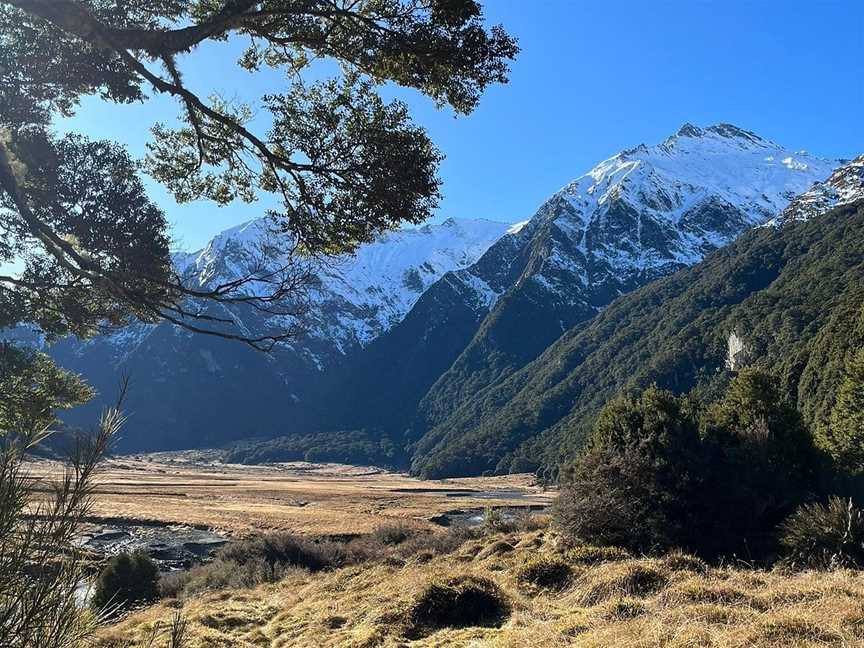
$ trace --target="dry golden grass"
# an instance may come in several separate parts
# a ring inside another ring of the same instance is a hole
[[[168,618],[181,604],[191,626],[191,648],[217,647],[260,648],[397,646],[452,647],[590,646],[606,648],[667,647],[756,647],[791,648],[864,645],[864,578],[857,572],[787,574],[734,568],[715,569],[681,555],[663,559],[624,559],[574,567],[570,584],[561,590],[528,588],[518,582],[519,567],[531,558],[560,551],[554,535],[548,530],[516,535],[494,535],[469,542],[454,555],[436,557],[423,563],[409,560],[405,566],[371,563],[319,574],[293,574],[282,582],[252,590],[217,592],[186,602],[167,601],[132,616],[117,625],[105,629],[98,641],[99,648],[111,648],[126,640],[145,637],[152,625]],[[500,627],[445,628],[416,637],[409,632],[410,611],[427,585],[460,573],[492,579],[506,598],[511,614]]]
[[[106,462],[100,477],[93,510],[93,517],[160,522],[210,528],[233,536],[272,530],[283,530],[312,535],[358,534],[370,532],[389,519],[410,520],[423,525],[430,517],[453,509],[549,503],[552,496],[531,485],[534,480],[528,475],[488,478],[473,478],[433,481],[420,481],[401,474],[345,466],[321,464],[289,464],[262,466],[229,465],[209,461],[191,453],[163,453],[138,457],[124,457]],[[46,475],[56,474],[61,470],[57,463],[44,461],[31,464],[34,473]],[[502,496],[496,499],[476,498],[471,491],[501,490]],[[529,497],[515,499],[507,492],[515,489],[529,491]],[[448,492],[463,495],[458,497],[448,496]]]

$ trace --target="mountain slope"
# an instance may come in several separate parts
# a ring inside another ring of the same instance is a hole
[[[791,199],[831,172],[836,163],[792,151],[733,126],[720,124],[702,129],[687,124],[658,146],[641,145],[613,156],[550,197],[527,224],[501,238],[475,265],[449,274],[428,289],[402,322],[352,359],[352,372],[332,391],[350,402],[349,410],[333,426],[344,427],[353,421],[407,433],[421,455],[431,451],[447,435],[437,428],[461,403],[530,362],[569,328],[595,315],[617,296],[700,260],[706,253],[731,241],[744,230],[778,213]]]
[[[179,448],[220,444],[233,439],[319,430],[320,417],[318,398],[325,375],[344,362],[345,355],[363,347],[401,320],[428,286],[450,271],[475,262],[511,225],[491,221],[450,219],[441,224],[394,232],[360,248],[356,254],[319,269],[310,279],[307,298],[309,306],[302,333],[289,344],[266,356],[235,342],[189,333],[165,323],[157,326],[140,324],[83,343],[69,338],[54,346],[50,352],[62,365],[85,375],[101,395],[90,405],[69,412],[69,423],[85,425],[112,398],[120,376],[127,373],[133,380],[127,407],[131,414],[120,449]],[[259,260],[277,267],[280,260],[270,247],[269,222],[263,219],[246,223],[221,233],[198,253],[177,255],[176,266],[190,281],[209,286],[236,279]],[[295,324],[290,318],[265,314],[240,305],[216,306],[219,316],[231,318],[242,331],[257,333]]]
[[[718,393],[728,378],[727,356],[741,345],[745,351],[732,358],[732,362],[756,361],[780,373],[791,396],[811,422],[824,419],[848,350],[864,343],[864,233],[864,158],[856,159],[789,205],[776,222],[784,226],[756,228],[697,264],[618,299],[590,322],[573,328],[532,363],[492,387],[467,400],[438,426],[436,443],[420,448],[413,468],[426,477],[482,472],[533,469],[540,465],[551,468],[580,441],[600,406],[620,390],[637,390],[654,383],[681,393],[696,386],[706,396]],[[816,195],[839,195],[843,198],[824,203],[834,209],[814,219],[819,209],[804,211]],[[841,178],[848,190],[837,187]]]

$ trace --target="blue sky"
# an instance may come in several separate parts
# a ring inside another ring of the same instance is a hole
[[[851,157],[864,152],[864,3],[859,0],[691,1],[484,0],[489,23],[501,23],[521,40],[522,53],[514,65],[510,84],[489,90],[474,115],[458,118],[414,92],[388,88],[384,95],[404,99],[447,158],[441,167],[444,197],[438,219],[452,216],[514,221],[527,219],[548,195],[622,148],[661,141],[685,122],[701,125],[728,121],[795,149],[804,149],[824,157]],[[61,130],[76,130],[125,142],[136,155],[143,155],[148,128],[156,121],[170,121],[178,110],[172,99],[158,98],[139,106],[110,106],[87,100],[75,118],[59,125]],[[253,77],[231,65],[232,44],[208,46],[179,61],[189,83],[198,90],[249,99],[280,88],[280,77],[273,73]],[[195,250],[220,230],[262,214],[266,203],[238,204],[221,209],[204,202],[178,206],[161,188],[151,183],[152,195],[167,213],[179,246]]]

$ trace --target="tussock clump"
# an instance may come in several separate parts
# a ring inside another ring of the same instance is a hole
[[[613,564],[595,568],[586,573],[584,577],[585,582],[580,588],[580,598],[583,605],[592,606],[615,597],[635,597],[640,598],[649,596],[663,589],[668,584],[668,576],[662,571],[652,565],[633,561],[624,563]]]
[[[460,527],[455,527],[444,532],[420,532],[401,543],[395,548],[397,555],[406,559],[415,558],[419,562],[426,562],[436,555],[448,555],[458,550],[469,540],[476,538],[476,533],[471,529]]]
[[[566,552],[566,559],[570,562],[576,564],[593,565],[608,562],[619,561],[627,559],[631,557],[629,553],[623,549],[615,547],[602,547],[586,545],[576,547]]]
[[[518,567],[515,572],[515,578],[520,584],[542,589],[561,589],[567,585],[572,577],[573,571],[569,563],[558,556],[543,555],[529,559]]]
[[[706,562],[699,558],[685,552],[678,551],[674,551],[662,557],[663,566],[674,572],[692,572],[703,575],[709,573],[709,568]]]
[[[800,506],[780,527],[780,541],[787,553],[785,564],[790,568],[812,569],[861,568],[864,564],[864,511],[854,506],[851,499],[847,500],[832,496],[826,505],[816,503]]]
[[[404,522],[394,522],[379,526],[372,534],[372,538],[379,543],[386,546],[393,546],[402,544],[414,536],[418,533],[418,529]]]
[[[510,543],[504,540],[499,540],[484,548],[478,553],[476,557],[482,560],[494,556],[512,552],[514,550],[514,546]]]
[[[496,583],[488,578],[472,575],[459,575],[449,578],[430,582],[417,597],[409,612],[409,636],[421,636],[427,632],[442,628],[462,628],[475,626],[498,627],[510,616],[510,606],[509,602]]]
[[[261,560],[270,565],[286,565],[302,567],[314,571],[341,566],[348,563],[346,544],[323,540],[316,540],[302,537],[287,533],[271,533],[268,534],[228,544],[219,551],[217,557],[223,561],[232,561],[240,565],[257,560]]]
[[[629,598],[622,598],[614,601],[609,605],[604,612],[604,617],[608,620],[625,620],[635,618],[646,613],[646,606],[640,601]]]
[[[676,584],[665,592],[665,598],[669,601],[688,603],[709,603],[727,605],[752,604],[751,597],[746,593],[735,588],[720,584],[712,583],[699,579],[695,579]]]
[[[814,642],[833,645],[841,642],[843,638],[828,628],[807,619],[791,616],[782,618],[774,618],[765,622],[751,637],[751,645],[759,645],[767,641],[772,641],[784,646],[798,645],[802,642]]]

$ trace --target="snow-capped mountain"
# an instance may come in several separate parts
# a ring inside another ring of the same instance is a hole
[[[802,152],[793,152],[752,133],[727,124],[699,128],[688,124],[657,146],[640,145],[605,160],[554,195],[524,229],[515,235],[523,244],[531,240],[543,226],[551,224],[556,230],[537,262],[521,280],[533,280],[567,301],[585,301],[584,288],[601,290],[594,306],[605,304],[608,289],[621,293],[629,284],[700,260],[707,252],[726,244],[746,228],[764,222],[784,209],[790,200],[827,176],[839,164]],[[493,282],[487,283],[481,264],[456,274],[477,287],[480,301],[495,301],[500,292]]]
[[[111,401],[119,373],[129,373],[132,381],[125,448],[180,447],[246,436],[277,434],[294,425],[315,424],[314,406],[310,402],[323,373],[338,365],[345,354],[359,349],[400,321],[427,287],[448,272],[474,263],[512,225],[486,220],[451,219],[442,223],[395,231],[359,248],[356,253],[315,267],[306,287],[305,312],[297,322],[282,315],[265,314],[251,308],[221,304],[208,306],[220,310],[216,315],[230,317],[240,331],[252,335],[297,324],[299,335],[267,356],[243,345],[185,331],[170,324],[137,324],[88,341],[66,340],[54,346],[52,353],[63,365],[85,375],[104,396],[70,414],[71,423],[84,423],[105,400]],[[175,255],[175,268],[192,284],[211,287],[248,275],[251,268],[283,266],[282,251],[272,236],[270,221],[262,218],[231,228],[216,236],[200,251]]]
[[[396,400],[411,403],[423,398],[413,431],[418,436],[444,418],[459,402],[532,360],[565,331],[597,313],[618,296],[652,280],[699,261],[711,251],[726,244],[750,227],[764,222],[784,209],[790,200],[830,174],[838,163],[787,148],[732,125],[722,124],[701,128],[688,124],[656,146],[639,145],[607,159],[554,194],[523,227],[502,237],[473,266],[449,273],[427,291],[404,321],[374,344],[375,362],[367,362],[369,372],[381,371],[382,364],[412,357],[412,367],[434,365],[441,371],[421,384],[411,382],[409,367],[393,371],[412,393],[401,393]],[[426,351],[405,353],[409,326]],[[399,355],[387,341],[392,338],[401,346]],[[368,382],[369,377],[358,371],[357,381]],[[357,401],[367,401],[374,395],[366,393]],[[408,426],[405,417],[392,425]],[[455,343],[453,330],[462,338]],[[371,411],[385,411],[373,405]]]
[[[68,341],[55,347],[54,354],[62,364],[87,376],[109,400],[119,372],[131,373],[130,417],[124,445],[126,449],[209,446],[240,438],[343,429],[376,428],[416,442],[418,457],[441,440],[437,424],[469,397],[532,361],[564,332],[596,314],[619,295],[697,261],[753,225],[764,223],[831,173],[838,163],[783,147],[733,126],[723,124],[702,128],[686,125],[659,145],[640,145],[607,159],[551,196],[528,221],[517,224],[456,220],[392,233],[335,264],[317,269],[310,284],[304,334],[267,356],[237,343],[189,333],[166,324],[137,326],[85,343]],[[177,256],[176,265],[190,279],[208,286],[238,277],[258,261],[278,263],[280,253],[269,244],[267,221],[253,221],[222,233],[199,252]],[[285,326],[284,318],[219,305],[248,334]],[[74,422],[90,421],[101,400],[91,407],[73,411]]]
[[[232,313],[240,328],[252,333],[262,326],[279,330],[279,326],[296,325],[300,331],[300,340],[291,346],[300,349],[311,338],[331,345],[340,353],[366,344],[401,320],[425,290],[447,272],[471,265],[499,238],[513,227],[509,224],[483,219],[450,219],[442,223],[391,232],[359,248],[355,254],[326,260],[309,267],[310,276],[303,288],[304,311],[295,323],[280,315],[262,317],[263,321],[243,322],[253,313]],[[187,283],[210,288],[250,274],[250,269],[261,263],[274,268],[282,265],[281,252],[269,219],[261,217],[221,232],[197,252],[175,254],[174,264]],[[130,344],[138,344],[156,327],[139,324],[84,344],[114,343],[123,354],[130,352]],[[258,287],[253,283],[243,290],[268,290],[267,286]]]

